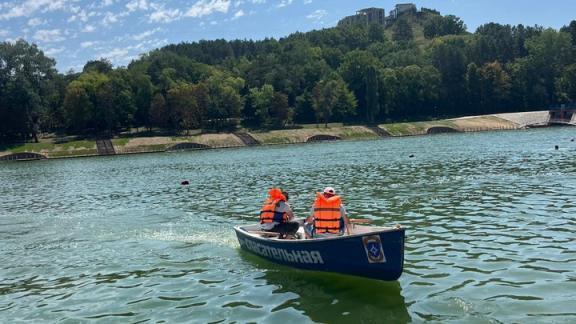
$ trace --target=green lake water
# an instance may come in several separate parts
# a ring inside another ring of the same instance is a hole
[[[309,323],[403,323],[407,322],[470,323],[576,323],[576,152],[576,128],[551,128],[536,130],[443,135],[374,140],[171,153],[9,163],[0,163],[0,322],[194,323]],[[351,217],[372,219],[376,225],[401,224],[407,228],[405,270],[398,282],[383,282],[340,275],[303,271],[275,265],[240,250],[232,226],[255,222],[268,188],[275,184],[288,190],[296,216],[307,216],[315,191],[331,185],[341,194]],[[189,180],[190,186],[180,186],[182,180]]]

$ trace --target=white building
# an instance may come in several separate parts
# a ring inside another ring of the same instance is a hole
[[[389,19],[395,20],[396,19],[401,15],[408,12],[416,12],[417,10],[416,5],[411,3],[407,3],[403,4],[396,4],[394,9],[390,11],[389,15]]]

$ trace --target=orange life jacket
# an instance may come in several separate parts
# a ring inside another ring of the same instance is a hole
[[[314,214],[314,228],[316,233],[333,233],[338,234],[341,230],[341,208],[342,202],[340,196],[333,196],[327,199],[322,193],[318,193],[313,206]]]
[[[286,201],[286,199],[279,189],[273,187],[269,192],[269,198],[265,202],[261,210],[260,215],[260,224],[273,222],[282,223],[289,221],[288,213],[284,212],[277,212],[276,209],[278,205],[281,201]]]

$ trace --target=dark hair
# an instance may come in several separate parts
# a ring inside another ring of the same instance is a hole
[[[282,193],[285,197],[287,202],[289,199],[289,193],[283,190],[282,189]]]

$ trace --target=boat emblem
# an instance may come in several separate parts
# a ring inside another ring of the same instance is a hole
[[[379,236],[374,235],[372,236],[366,236],[362,238],[363,243],[369,263],[386,263],[386,258],[384,254],[381,241]]]

